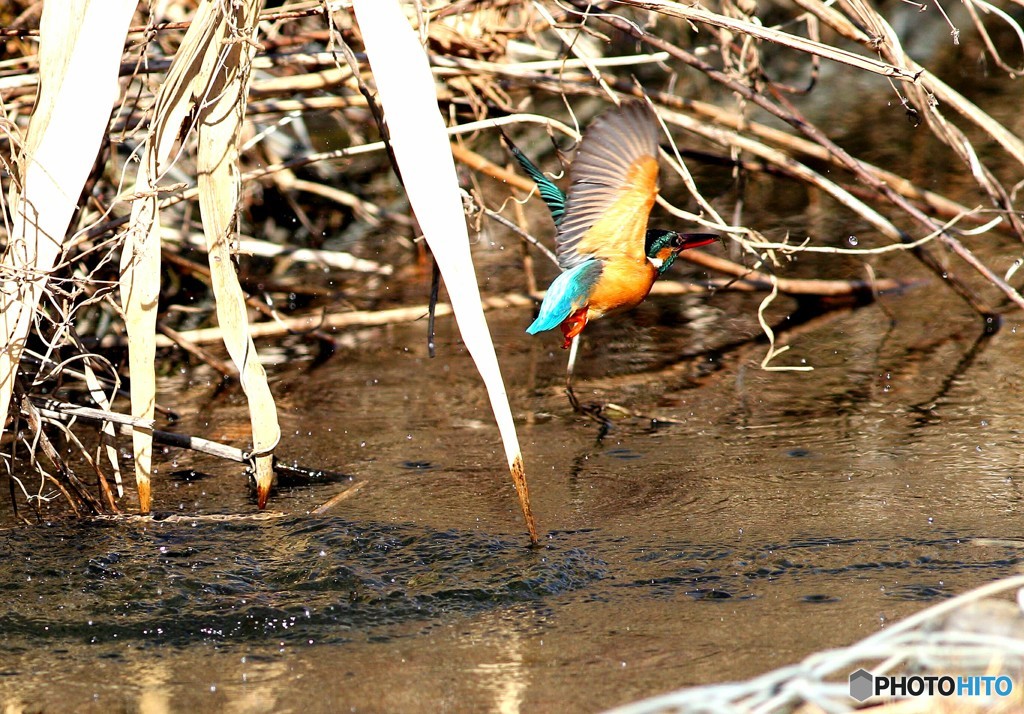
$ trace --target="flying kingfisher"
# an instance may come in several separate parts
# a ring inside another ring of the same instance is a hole
[[[537,318],[525,331],[534,334],[560,326],[564,337],[564,350],[591,320],[633,308],[647,297],[656,279],[670,267],[681,251],[718,241],[718,235],[701,233],[689,234],[646,228],[658,191],[658,140],[661,132],[655,115],[644,103],[631,102],[602,114],[587,128],[570,168],[570,184],[567,196],[516,148],[507,137],[501,135],[513,156],[538,186],[539,193],[550,209],[556,228],[556,255],[563,272],[550,284]]]

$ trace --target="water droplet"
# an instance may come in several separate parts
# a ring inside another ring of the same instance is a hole
[[[847,241],[850,246],[857,246],[859,242],[859,240],[856,236],[852,235],[849,235]]]

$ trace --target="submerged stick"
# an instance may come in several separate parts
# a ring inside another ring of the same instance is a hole
[[[345,490],[337,494],[324,503],[310,511],[310,515],[322,515],[341,502],[353,496],[366,485],[367,481],[362,481],[353,484]]]
[[[50,399],[33,399],[28,406],[36,410],[41,418],[64,424],[79,419],[91,422],[116,424],[121,435],[131,435],[133,427],[151,430],[155,443],[194,451],[249,466],[252,460],[251,452],[205,438],[154,429],[152,420],[138,419],[125,414],[71,404]],[[323,469],[313,469],[296,464],[284,464],[275,458],[273,464],[276,473],[288,475],[301,475],[308,478],[320,475],[346,476],[342,473]]]
[[[917,281],[888,278],[870,281],[861,279],[845,280],[775,278],[768,274],[698,250],[689,250],[679,255],[680,259],[705,268],[735,276],[737,280],[723,281],[710,280],[706,284],[709,289],[717,290],[728,289],[739,291],[772,291],[773,279],[780,292],[784,294],[829,297],[855,296],[866,291],[878,293],[904,290],[915,285]],[[670,294],[689,291],[679,289],[680,284],[667,281],[658,281],[650,294]]]
[[[133,427],[152,429],[154,441],[161,444],[196,451],[239,463],[248,463],[247,452],[218,442],[198,437],[153,429],[153,420],[135,418],[128,415],[75,405],[48,399],[32,400],[36,404],[40,415],[53,421],[67,422],[77,418],[92,422],[108,422],[116,424],[122,435],[131,435]]]

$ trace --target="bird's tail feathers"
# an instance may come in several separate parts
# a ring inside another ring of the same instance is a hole
[[[598,260],[589,260],[577,266],[563,272],[551,283],[543,300],[537,318],[526,330],[530,335],[555,328],[574,312],[587,305],[591,293],[602,272],[602,263]]]
[[[558,225],[564,215],[565,209],[565,195],[541,170],[528,159],[525,155],[511,140],[499,125],[498,130],[503,143],[522,168],[537,185],[540,196],[548,206],[556,225]]]

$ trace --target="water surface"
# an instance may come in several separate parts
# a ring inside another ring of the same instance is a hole
[[[362,344],[318,365],[301,349],[267,349],[286,432],[282,457],[348,475],[282,484],[264,516],[257,516],[240,471],[210,458],[168,449],[156,479],[157,520],[52,521],[33,528],[10,526],[0,534],[6,608],[0,626],[5,653],[0,696],[10,710],[57,711],[593,711],[681,686],[749,677],[823,649],[853,642],[937,600],[1015,571],[1024,555],[1019,548],[1021,344],[1014,322],[989,339],[954,299],[937,290],[927,306],[912,292],[860,310],[836,312],[795,329],[785,361],[815,366],[812,372],[760,371],[763,343],[727,346],[747,330],[734,295],[656,299],[627,318],[595,325],[581,351],[579,391],[584,400],[613,401],[647,417],[617,417],[605,435],[595,422],[573,414],[561,392],[565,356],[554,339],[523,335],[527,312],[491,316],[517,420],[543,546],[529,549],[482,388],[449,320],[440,323],[437,359],[427,358],[422,323],[377,330]],[[235,388],[220,390],[202,368],[164,379],[164,401],[185,415],[175,430],[229,440],[244,432],[245,408]],[[309,512],[355,482],[364,484],[356,494],[317,517]]]

